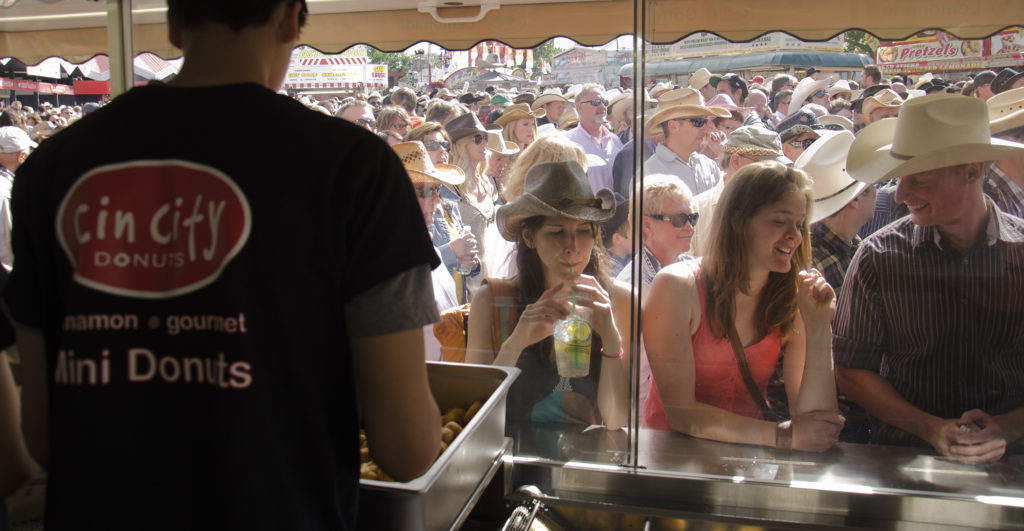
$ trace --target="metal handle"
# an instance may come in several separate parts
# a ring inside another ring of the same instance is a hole
[[[500,0],[481,0],[480,6],[480,10],[476,16],[470,17],[463,17],[443,18],[438,15],[437,8],[437,0],[426,0],[419,3],[417,7],[419,12],[428,13],[439,23],[467,23],[480,21],[490,11],[495,10],[500,8]]]

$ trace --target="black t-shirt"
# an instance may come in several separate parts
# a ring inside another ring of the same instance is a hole
[[[439,265],[406,173],[396,155],[375,136],[347,122],[311,112],[298,103],[253,84],[203,88],[142,87],[134,89],[42,144],[18,171],[13,197],[15,268],[5,294],[15,320],[45,333],[50,375],[50,451],[47,528],[286,529],[348,528],[353,521],[358,485],[358,407],[343,306],[355,296],[414,267]]]

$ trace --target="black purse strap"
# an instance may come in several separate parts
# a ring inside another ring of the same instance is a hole
[[[761,394],[751,373],[748,361],[734,325],[730,323],[727,330],[730,342],[734,352],[741,376],[754,403],[758,405],[765,420],[774,421],[780,421],[779,417],[771,410],[767,404],[766,400]]]

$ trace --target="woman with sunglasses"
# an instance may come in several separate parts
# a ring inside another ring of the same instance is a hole
[[[431,234],[433,243],[440,253],[443,263],[456,279],[460,287],[463,285],[463,278],[478,270],[479,261],[476,237],[463,223],[457,196],[447,187],[441,194],[438,208],[434,210]],[[448,164],[451,142],[447,132],[440,123],[427,121],[410,131],[405,138],[406,142],[417,141],[423,144],[430,159],[433,164]],[[456,291],[461,294],[459,300],[465,302],[465,297],[461,287]]]
[[[699,214],[692,209],[692,194],[676,176],[654,173],[643,178],[643,215],[642,219],[643,247],[639,255],[641,262],[642,286],[641,296],[646,297],[655,275],[664,267],[682,260],[693,260],[685,254],[689,250]],[[650,383],[650,366],[641,346],[640,387],[640,404],[646,399]],[[615,313],[629,319],[629,297],[620,297],[615,302]],[[616,281],[625,285],[631,285],[633,265],[631,260],[620,272]]]
[[[651,386],[643,411],[644,427],[670,430],[705,439],[808,451],[824,451],[835,444],[844,421],[838,412],[831,352],[831,321],[835,308],[834,293],[819,272],[807,269],[811,260],[808,224],[813,198],[807,174],[773,161],[753,163],[740,169],[725,185],[715,212],[707,255],[700,261],[689,261],[667,266],[656,275],[644,305],[643,336],[655,384]],[[784,348],[783,371],[792,420],[779,422],[766,406],[766,385]]]
[[[449,161],[462,169],[466,176],[465,183],[456,187],[446,187],[442,194],[442,198],[457,201],[462,215],[462,220],[476,239],[481,267],[479,275],[475,274],[467,279],[468,301],[479,286],[482,279],[488,275],[485,258],[487,250],[482,238],[488,227],[494,224],[497,209],[498,191],[493,181],[484,174],[487,157],[486,150],[488,139],[487,131],[474,113],[467,113],[450,121],[445,128],[453,143]]]

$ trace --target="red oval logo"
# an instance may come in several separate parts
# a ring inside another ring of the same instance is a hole
[[[57,213],[56,225],[58,238],[74,267],[76,282],[110,294],[141,298],[166,298],[195,291],[216,280],[223,269],[245,244],[251,229],[251,214],[248,201],[232,179],[215,168],[180,160],[132,161],[131,162],[97,167],[79,178],[66,194]]]

